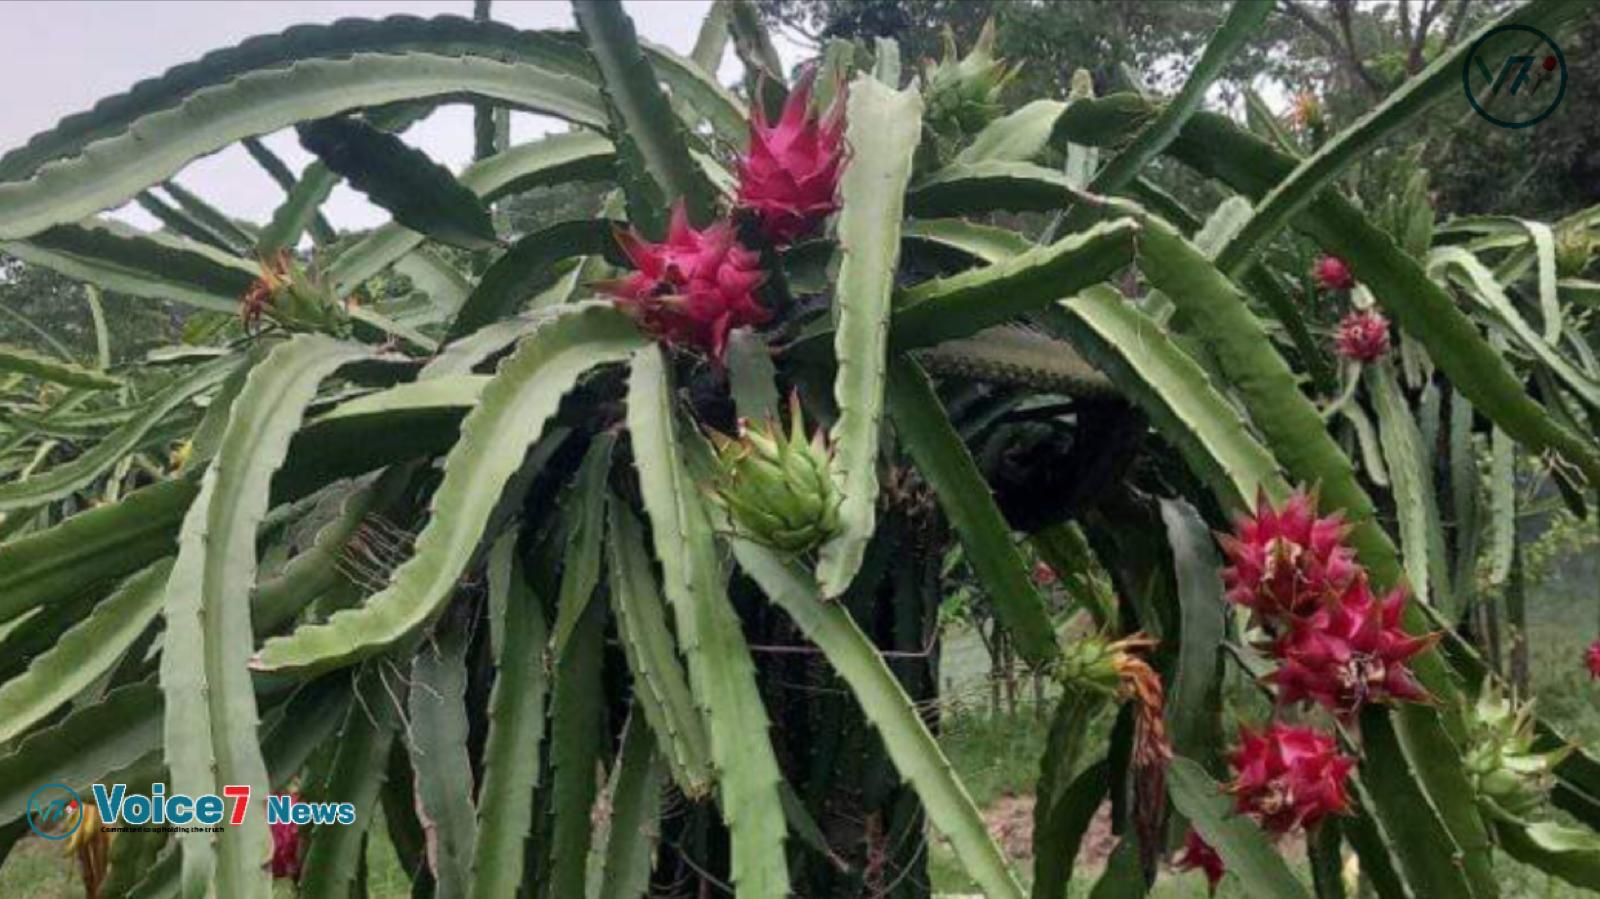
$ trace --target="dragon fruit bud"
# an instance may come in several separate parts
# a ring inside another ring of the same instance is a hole
[[[1303,91],[1295,95],[1288,117],[1291,124],[1298,129],[1320,132],[1325,124],[1324,109],[1319,99],[1313,92]]]
[[[1067,646],[1056,663],[1055,676],[1064,685],[1107,695],[1135,703],[1135,733],[1134,756],[1139,767],[1162,768],[1171,756],[1164,723],[1164,687],[1159,676],[1141,655],[1154,648],[1157,641],[1138,632],[1130,636],[1114,641],[1101,636],[1084,637]]]
[[[1232,535],[1219,535],[1219,542],[1230,565],[1221,572],[1229,601],[1251,609],[1270,624],[1283,618],[1308,615],[1334,599],[1358,573],[1353,550],[1343,542],[1349,528],[1339,513],[1317,518],[1314,495],[1296,491],[1280,508],[1274,508],[1263,492],[1258,495],[1255,515],[1240,518]]]
[[[771,314],[756,298],[754,292],[767,276],[760,268],[758,254],[738,244],[732,225],[723,219],[700,231],[690,226],[681,203],[673,211],[666,241],[651,244],[632,232],[619,231],[615,238],[636,269],[632,275],[595,285],[616,298],[617,305],[634,317],[641,326],[666,342],[700,349],[720,361],[724,353],[729,332],[736,327],[765,324]]]
[[[1479,795],[1492,800],[1500,808],[1517,815],[1525,814],[1542,805],[1554,782],[1554,768],[1572,751],[1570,746],[1547,752],[1535,752],[1534,745],[1536,737],[1532,703],[1517,703],[1492,684],[1488,684],[1478,698],[1469,724],[1470,732],[1464,762],[1468,775]]]
[[[281,250],[274,258],[260,260],[261,276],[254,282],[241,299],[241,317],[247,330],[253,331],[264,318],[290,331],[319,332],[347,338],[350,333],[349,315],[329,284],[307,272],[287,250]]]
[[[924,64],[924,91],[927,121],[934,130],[949,135],[974,134],[1003,113],[1004,109],[999,100],[1004,89],[1021,68],[1008,65],[994,55],[996,32],[992,18],[983,27],[976,42],[965,57],[959,57],[953,32],[947,26],[944,32],[944,58],[936,65],[930,61]]]
[[[1387,354],[1390,348],[1389,321],[1381,314],[1371,309],[1352,311],[1341,320],[1336,337],[1336,345],[1339,355],[1357,362],[1368,363],[1375,362]]]
[[[1579,223],[1559,228],[1555,236],[1555,255],[1557,272],[1560,277],[1574,278],[1580,276],[1589,265],[1600,245],[1600,240],[1591,235],[1588,229]]]
[[[1585,661],[1587,669],[1590,674],[1592,679],[1600,679],[1600,639],[1598,639],[1588,647],[1585,656]]]
[[[713,500],[723,507],[740,535],[784,552],[803,553],[817,546],[840,529],[839,510],[841,499],[830,473],[832,451],[820,429],[808,440],[797,395],[790,395],[790,430],[786,436],[778,422],[741,422],[737,439],[713,432],[711,436],[717,451],[720,474],[712,489]]]
[[[1404,589],[1399,587],[1380,600],[1373,595],[1364,576],[1355,578],[1334,604],[1322,607],[1308,616],[1292,620],[1288,632],[1280,637],[1274,648],[1281,666],[1267,678],[1279,688],[1279,700],[1286,704],[1309,700],[1341,716],[1352,715],[1365,703],[1426,702],[1432,699],[1416,679],[1409,664],[1414,657],[1432,645],[1440,635],[1412,636],[1399,624],[1407,597]]]
[[[1176,865],[1181,870],[1200,870],[1205,874],[1210,892],[1214,895],[1217,888],[1225,873],[1225,866],[1219,854],[1192,828],[1186,836],[1183,852],[1175,859]]]
[[[774,244],[787,245],[813,232],[824,219],[838,208],[837,189],[844,162],[844,90],[837,93],[828,110],[820,115],[810,108],[815,71],[807,70],[787,99],[778,122],[769,124],[759,102],[751,109],[749,149],[736,162],[738,176],[737,205],[754,213],[764,236]]]
[[[1349,813],[1347,777],[1356,762],[1339,751],[1334,737],[1309,727],[1285,725],[1276,721],[1260,733],[1241,726],[1240,743],[1229,759],[1236,776],[1226,789],[1234,795],[1237,811],[1256,815],[1267,832],[1280,835],[1296,828],[1311,828],[1329,815]]]
[[[1053,585],[1058,581],[1058,574],[1052,566],[1043,560],[1035,561],[1032,571],[1032,580],[1037,586],[1046,587]]]
[[[1322,255],[1313,267],[1313,276],[1319,288],[1325,291],[1348,291],[1355,286],[1356,281],[1348,266],[1341,258],[1330,255]]]

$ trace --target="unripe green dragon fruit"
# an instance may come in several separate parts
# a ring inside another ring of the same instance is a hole
[[[934,130],[947,137],[974,134],[1003,113],[1004,109],[999,100],[1001,93],[1019,69],[995,57],[996,32],[992,18],[983,27],[977,40],[967,55],[959,58],[953,32],[947,26],[944,32],[944,58],[936,65],[930,61],[924,64],[925,96],[928,122]]]
[[[809,440],[805,433],[798,395],[790,395],[790,432],[785,435],[779,422],[740,422],[737,439],[713,431],[710,436],[717,450],[720,473],[711,490],[713,499],[726,511],[739,535],[784,552],[804,553],[818,546],[840,528],[839,509],[841,499],[830,472],[832,450],[820,428]]]
[[[1465,755],[1466,769],[1480,797],[1491,800],[1500,808],[1515,815],[1524,815],[1543,803],[1554,780],[1554,769],[1571,749],[1565,748],[1544,752],[1535,751],[1533,747],[1535,736],[1532,703],[1519,704],[1492,685],[1486,685],[1476,704],[1471,725],[1472,739]]]
[[[1580,225],[1561,228],[1556,233],[1555,248],[1556,266],[1558,274],[1562,277],[1577,277],[1588,267],[1596,252],[1600,247],[1600,242],[1585,228]]]

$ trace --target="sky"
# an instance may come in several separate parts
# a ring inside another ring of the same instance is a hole
[[[279,32],[292,24],[326,22],[348,17],[381,18],[393,14],[471,16],[472,0],[231,0],[217,3],[188,0],[12,0],[0,3],[0,62],[12,76],[0,81],[0,151],[12,149],[69,114],[89,108],[100,97],[124,91],[136,82],[255,34]],[[238,146],[192,163],[175,179],[232,216],[264,223],[283,196],[280,190]],[[711,0],[624,0],[641,36],[688,54]],[[444,108],[404,133],[405,140],[458,172],[472,156],[471,108],[456,105]],[[575,27],[567,0],[494,0],[493,18],[523,28]],[[323,209],[336,228],[362,228],[382,223],[388,216],[342,184]],[[297,171],[310,161],[290,130],[267,137],[265,142]],[[558,124],[539,116],[514,114],[512,142],[523,142]],[[117,216],[143,228],[157,225],[142,209],[124,207]],[[724,78],[739,71],[730,49],[723,71]],[[789,58],[794,48],[780,45],[780,53]]]

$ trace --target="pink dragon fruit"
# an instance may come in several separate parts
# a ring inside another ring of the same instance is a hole
[[[274,822],[269,825],[273,847],[269,866],[272,877],[297,881],[301,873],[302,863],[299,826],[290,820],[286,822]]]
[[[1340,514],[1317,517],[1315,496],[1297,491],[1279,508],[1274,508],[1263,492],[1258,494],[1256,514],[1239,519],[1234,534],[1217,537],[1230,565],[1221,572],[1229,601],[1251,609],[1268,623],[1310,614],[1332,600],[1358,573],[1353,550],[1343,543],[1349,527]]]
[[[1438,640],[1438,634],[1412,636],[1399,625],[1407,597],[1404,588],[1396,588],[1381,600],[1374,596],[1364,576],[1355,578],[1335,602],[1293,622],[1274,648],[1281,665],[1268,679],[1278,687],[1280,703],[1308,701],[1322,705],[1338,715],[1349,716],[1366,703],[1426,702],[1432,699],[1415,678],[1408,663]]]
[[[738,243],[731,223],[723,219],[700,231],[690,226],[681,204],[673,210],[666,242],[650,244],[634,232],[620,231],[615,235],[622,249],[637,269],[632,275],[596,285],[616,297],[618,305],[638,320],[642,327],[669,343],[693,347],[707,352],[715,359],[721,361],[729,332],[736,327],[766,323],[771,313],[755,298],[754,291],[765,279],[757,254]]]
[[[1311,828],[1329,815],[1350,813],[1347,778],[1356,761],[1338,751],[1335,737],[1308,727],[1273,723],[1260,733],[1241,726],[1240,743],[1229,759],[1236,775],[1227,788],[1234,796],[1238,812],[1256,815],[1267,832],[1281,835],[1295,828]]]
[[[1325,291],[1348,291],[1355,286],[1356,281],[1347,264],[1337,256],[1323,255],[1317,261],[1312,270],[1313,277],[1319,288]]]
[[[823,219],[838,208],[837,190],[844,159],[844,95],[842,89],[822,116],[809,110],[815,71],[806,72],[787,99],[778,123],[769,124],[759,102],[751,109],[749,150],[737,160],[738,187],[737,205],[754,213],[766,238],[778,245],[789,244],[813,232]]]
[[[1389,322],[1382,314],[1372,310],[1358,310],[1350,313],[1341,320],[1336,337],[1336,345],[1339,355],[1357,362],[1368,363],[1376,361],[1386,355],[1390,348]]]

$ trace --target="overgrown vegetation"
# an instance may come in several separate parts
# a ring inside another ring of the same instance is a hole
[[[1593,265],[1600,214],[1439,217],[1417,146],[1374,157],[1451,98],[1475,34],[1506,23],[1562,34],[1589,11],[1567,0],[1507,6],[1458,41],[1422,42],[1360,117],[1330,119],[1311,96],[1280,117],[1252,96],[1242,122],[1203,107],[1218,77],[1258,55],[1271,4],[1239,0],[1188,55],[1168,94],[1113,92],[1087,71],[1021,78],[994,26],[919,67],[894,40],[829,36],[790,78],[750,2],[717,1],[689,58],[642,42],[619,2],[577,0],[575,32],[520,32],[486,18],[350,20],[252,39],[112,97],[0,158],[0,246],[29,265],[7,281],[48,316],[82,293],[94,327],[57,347],[46,340],[0,349],[5,400],[0,471],[0,853],[61,834],[91,895],[297,894],[923,896],[937,883],[994,897],[1135,896],[1213,886],[1251,897],[1518,896],[1526,883],[1600,890],[1600,763],[1581,643],[1596,617],[1542,646],[1528,604],[1553,553],[1584,544],[1600,472]],[[41,817],[28,798],[43,784],[202,796],[248,785],[248,813],[219,832],[102,832],[90,801]],[[271,222],[235,222],[170,180],[191,160],[242,141],[286,190]],[[395,135],[441,102],[475,103],[477,161],[454,174]],[[107,325],[98,293],[191,307],[176,342],[153,349]],[[342,180],[394,216],[364,235],[335,234],[316,210]],[[352,805],[346,824],[268,820],[268,794]],[[983,645],[990,679],[941,676],[951,626]],[[504,121],[512,108],[565,118],[572,130],[511,147]],[[293,174],[254,138],[291,126],[317,161]],[[166,229],[141,233],[103,215],[136,198]],[[711,75],[731,50],[746,74],[734,89]],[[533,190],[562,210],[505,208]],[[1053,89],[1023,102],[1008,92],[1044,77]]]

